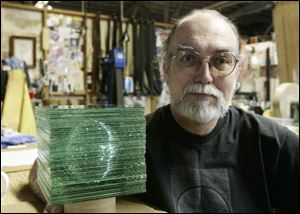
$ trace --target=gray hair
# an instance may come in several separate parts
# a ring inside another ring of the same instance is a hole
[[[233,22],[228,19],[228,18],[217,11],[216,10],[200,9],[195,9],[183,17],[177,20],[175,20],[175,22],[171,32],[168,37],[168,39],[164,42],[161,55],[160,56],[161,60],[165,61],[166,59],[167,61],[170,55],[170,51],[171,41],[177,28],[184,22],[191,18],[195,16],[199,16],[201,14],[208,14],[215,15],[219,17],[229,24],[237,38],[237,42],[239,50],[240,52],[240,46],[239,35],[237,27],[233,24]]]

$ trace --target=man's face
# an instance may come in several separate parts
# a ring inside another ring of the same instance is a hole
[[[228,108],[228,105],[233,95],[236,82],[239,72],[239,67],[238,62],[232,73],[224,77],[211,74],[211,65],[206,62],[201,63],[198,68],[196,73],[192,74],[187,74],[185,66],[180,68],[173,57],[164,67],[165,76],[170,90],[171,100],[171,104],[178,113],[198,123],[206,123],[215,120],[224,115]],[[229,24],[220,18],[208,14],[204,14],[200,17],[185,22],[180,25],[175,32],[171,44],[170,51],[172,55],[177,53],[179,47],[186,47],[194,51],[198,52],[200,56],[215,56],[216,54],[226,52],[238,57],[238,49],[237,38]]]

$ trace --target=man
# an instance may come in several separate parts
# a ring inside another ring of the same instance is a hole
[[[225,17],[216,11],[208,10],[195,10],[177,22],[166,43],[164,58],[164,75],[170,91],[171,101],[169,105],[160,108],[152,114],[147,116],[147,148],[146,152],[147,174],[147,200],[168,212],[272,212],[274,208],[286,211],[298,211],[299,196],[298,191],[298,156],[299,140],[297,136],[286,128],[258,115],[247,113],[237,108],[229,107],[241,66],[239,52],[239,37],[236,27]]]

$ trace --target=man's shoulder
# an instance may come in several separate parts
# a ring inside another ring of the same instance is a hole
[[[157,109],[153,112],[148,114],[145,116],[146,118],[147,125],[149,125],[155,121],[157,120],[161,120],[162,117],[165,111],[167,110],[168,106],[163,106]]]
[[[278,137],[282,139],[283,138],[288,134],[292,134],[292,133],[287,127],[282,125],[271,119],[254,113],[248,112],[242,109],[235,107],[231,107],[229,111],[229,112],[231,116],[231,120],[233,120],[237,123],[237,127],[245,132],[249,131],[250,132],[251,130],[262,135],[270,137]]]
[[[168,106],[163,106],[159,108],[153,112],[146,115],[146,131],[148,136],[153,135],[158,135],[162,130],[166,126],[164,126],[166,118],[167,113],[169,106],[167,105]]]
[[[147,124],[150,122],[153,117],[153,116],[157,110],[154,112],[150,113],[145,116]]]

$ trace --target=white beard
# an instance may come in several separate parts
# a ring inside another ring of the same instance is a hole
[[[214,120],[218,120],[219,118],[223,118],[230,106],[225,101],[223,92],[218,89],[213,85],[195,84],[191,84],[186,87],[181,94],[178,99],[174,99],[171,92],[171,105],[173,105],[176,112],[182,116],[200,124],[204,123],[208,123]],[[202,93],[215,96],[218,99],[216,104],[210,102],[206,100],[201,100],[187,103],[184,99],[185,95],[191,92],[198,93]]]

